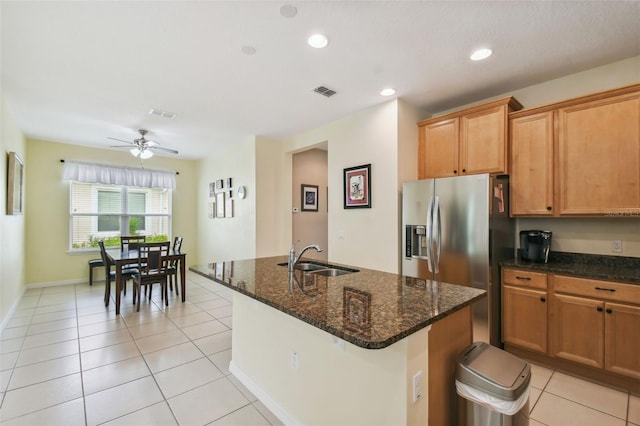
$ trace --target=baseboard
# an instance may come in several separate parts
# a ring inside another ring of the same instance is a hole
[[[6,326],[12,317],[15,312],[25,293],[26,289],[23,285],[21,288],[21,292],[12,305],[5,316],[0,324],[0,334],[4,331]]]
[[[81,284],[85,283],[89,286],[87,279],[80,278],[82,279],[77,279],[57,281],[46,282],[38,283],[34,283],[26,284],[25,287],[26,289],[50,287],[68,285]]]
[[[229,371],[250,391],[281,421],[286,425],[301,425],[302,423],[296,420],[287,410],[274,400],[252,379],[241,370],[232,360],[229,367]]]

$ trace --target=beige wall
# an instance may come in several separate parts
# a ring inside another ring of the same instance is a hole
[[[399,127],[399,101],[393,100],[369,108],[287,140],[285,146],[285,152],[293,152],[326,141],[328,145],[328,164],[329,208],[328,233],[329,261],[360,266],[394,273],[398,271],[398,237],[400,216],[398,206],[399,170],[404,167],[415,168],[415,164],[399,165],[398,147]],[[358,209],[343,209],[343,168],[371,163],[371,196],[372,208]]]
[[[27,140],[27,156],[28,157],[26,203],[29,207],[26,211],[26,272],[25,283],[41,285],[88,282],[88,259],[100,257],[98,252],[83,254],[72,254],[68,253],[69,239],[69,183],[62,180],[62,164],[60,159],[134,166],[139,166],[139,162],[126,151],[90,148],[67,144],[36,140]],[[160,156],[155,156],[145,162],[145,166],[151,168],[178,171],[177,187],[172,196],[172,235],[180,235],[184,237],[183,248],[186,252],[188,265],[197,257],[195,218],[196,193],[195,186],[196,179],[195,162]]]
[[[197,228],[198,264],[216,261],[250,258],[255,257],[256,215],[255,139],[250,138],[226,151],[199,161],[197,183],[194,188],[197,193],[197,203],[195,223]],[[210,182],[231,177],[234,190],[233,198],[234,202],[234,218],[209,218],[207,212],[209,200],[208,186]],[[242,199],[238,198],[236,190],[241,185],[246,187],[246,197]]]
[[[3,327],[8,316],[15,307],[24,290],[25,274],[25,215],[6,215],[7,161],[7,152],[16,152],[25,163],[25,173],[34,166],[28,161],[24,136],[14,122],[2,99],[0,99],[1,120],[0,125],[0,150],[2,157],[0,161],[0,214],[0,321]],[[25,202],[24,207],[25,213],[31,206]]]
[[[323,249],[322,253],[311,249],[305,253],[305,257],[313,258],[321,260],[328,260],[328,243],[327,172],[327,151],[319,149],[312,149],[293,154],[293,167],[292,206],[300,211],[293,214],[293,229],[292,237],[294,241],[301,240],[297,245],[297,250],[309,244],[317,244]],[[302,184],[318,186],[318,211],[302,211],[302,200],[301,188]]]

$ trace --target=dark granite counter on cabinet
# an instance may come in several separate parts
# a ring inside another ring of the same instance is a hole
[[[361,268],[357,268],[358,272],[334,277],[328,277],[296,270],[296,283],[290,291],[287,266],[277,265],[288,261],[286,256],[221,262],[192,266],[190,270],[305,322],[353,344],[368,349],[382,349],[465,307],[486,294],[484,290],[403,276]],[[338,266],[353,268],[345,265]]]
[[[504,261],[499,264],[503,267],[515,268],[547,273],[554,273],[579,277],[620,282],[640,285],[640,258],[630,257],[597,255],[563,252],[550,252],[549,263],[536,263],[524,261],[519,258]]]

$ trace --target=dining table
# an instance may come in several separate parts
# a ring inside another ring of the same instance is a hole
[[[112,250],[106,250],[108,257],[115,267],[115,283],[116,287],[115,292],[115,303],[116,315],[120,315],[121,291],[121,280],[123,267],[128,264],[137,264],[139,261],[139,254],[137,249],[127,250],[114,249]],[[186,278],[185,271],[186,253],[182,251],[170,249],[169,254],[165,257],[170,261],[178,261],[180,275],[181,295],[181,299],[184,304],[186,298]]]

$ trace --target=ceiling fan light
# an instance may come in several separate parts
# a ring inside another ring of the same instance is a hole
[[[149,150],[145,149],[140,152],[140,158],[143,159],[147,159],[152,157],[153,156],[153,152]]]
[[[135,157],[138,157],[136,156],[140,155],[140,149],[136,147],[137,148],[134,148],[130,149],[130,153]]]

